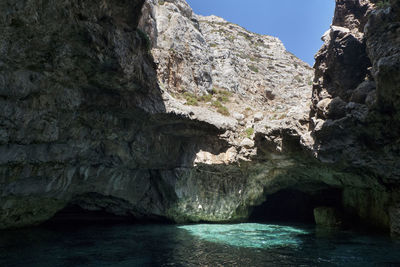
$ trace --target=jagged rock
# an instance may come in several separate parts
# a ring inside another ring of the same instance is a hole
[[[157,66],[158,79],[164,88],[173,92],[199,92],[211,91],[212,87],[212,76],[211,78],[212,67],[210,59],[211,55],[207,43],[199,29],[199,25],[189,5],[183,0],[165,1],[161,2],[158,0],[146,0],[142,11],[142,15],[138,26],[149,35],[152,46],[151,50]]]
[[[346,114],[346,105],[347,103],[343,101],[340,97],[336,97],[330,101],[327,114],[327,118],[330,119],[334,119],[332,120],[343,118]]]
[[[342,200],[351,212],[356,211],[365,223],[370,223],[377,227],[388,228],[390,199],[385,189],[394,185],[400,178],[398,174],[400,156],[396,140],[400,137],[396,102],[400,75],[398,65],[399,43],[398,34],[395,30],[399,22],[399,1],[392,1],[390,8],[380,10],[375,7],[375,1],[361,0],[354,1],[338,0],[336,4],[335,14],[331,28],[323,37],[324,45],[316,55],[315,74],[312,101],[312,134],[302,137],[302,142],[320,161],[343,165],[354,173],[362,173],[370,177],[379,177],[385,181],[383,187],[373,185],[347,190]],[[395,189],[391,195],[395,196],[399,193]],[[354,181],[343,181],[344,184],[350,184]],[[390,27],[394,31],[387,31]],[[391,114],[389,119],[386,114]]]
[[[161,87],[168,91],[174,98],[181,99],[183,93],[190,92],[191,102],[185,101],[184,103],[197,105],[221,112],[226,116],[233,116],[237,113],[246,114],[246,108],[250,107],[256,112],[265,110],[276,113],[280,116],[288,112],[294,107],[294,103],[302,107],[301,112],[305,115],[309,113],[309,101],[310,83],[313,76],[311,68],[286,50],[280,40],[274,37],[252,33],[235,24],[230,23],[221,18],[214,16],[207,17],[195,15],[184,1],[165,1],[147,0],[143,8],[143,15],[139,23],[139,27],[148,34],[153,45],[152,54],[158,66],[157,72]],[[231,92],[214,97],[225,107],[220,107],[211,101],[203,101],[200,97],[209,93],[212,88],[214,92]],[[168,106],[174,109],[173,101]],[[194,101],[197,96],[200,100]]]
[[[244,138],[240,144],[243,147],[250,148],[254,147],[255,144],[254,141],[248,138]]]
[[[321,100],[317,103],[317,105],[318,115],[323,118],[327,118],[328,112],[329,114],[329,109],[328,109],[330,104],[332,100],[331,98],[326,98]]]
[[[245,117],[243,114],[239,113],[234,113],[233,116],[236,120],[241,121],[242,121],[246,118]]]
[[[377,102],[377,97],[376,90],[371,91],[366,97],[365,102],[366,106],[371,109],[374,108]]]
[[[398,37],[399,33],[399,25],[400,3],[397,1],[391,1],[391,6],[386,9],[379,9],[372,12],[367,24],[365,28],[367,49],[368,55],[371,59],[372,63],[372,71],[377,87],[377,101],[381,108],[387,112],[391,110],[395,111],[396,121],[399,122],[399,110],[400,98],[398,94],[399,89],[400,65],[400,41]]]
[[[253,123],[260,123],[268,115],[267,120],[287,121],[281,127],[292,128],[299,136],[307,130],[303,127],[299,127],[298,119],[307,117],[310,111],[308,103],[312,77],[312,71],[308,65],[297,58],[286,50],[280,40],[274,37],[252,33],[235,24],[230,23],[221,18],[214,16],[207,17],[195,15],[184,1],[167,1],[160,3],[154,0],[147,0],[143,8],[143,15],[139,23],[139,27],[148,34],[153,45],[151,52],[158,66],[157,72],[160,85],[168,96],[164,97],[167,112],[171,112],[216,125],[219,129],[224,128],[240,133],[244,128],[254,128]],[[183,67],[173,69],[174,75],[186,84],[182,87],[181,82],[172,82],[165,77],[166,73],[172,72],[167,69],[174,65],[177,61]],[[210,86],[199,86],[199,74],[209,73],[210,78]],[[240,135],[235,134],[230,142],[233,145],[241,145]],[[222,128],[217,116],[230,122]],[[227,119],[220,116],[212,115],[209,111],[215,111],[223,114]],[[177,53],[183,56],[178,60],[174,57]],[[213,87],[212,95],[208,94],[209,88]],[[247,117],[254,118],[253,122],[244,119]],[[230,118],[235,119],[238,123],[231,122]],[[186,11],[181,14],[182,5]],[[197,57],[197,53],[202,56],[201,60]]]
[[[367,69],[370,65],[369,59],[365,52],[365,43],[350,32],[349,29],[343,27],[331,26],[331,29],[329,33],[330,37],[315,57],[316,59],[316,73],[320,78],[313,80],[317,82],[316,86],[318,93],[326,90],[330,96],[337,96],[345,100],[349,99],[353,90],[363,81],[367,73]],[[314,98],[318,99],[322,99],[323,95],[314,95]],[[332,82],[334,79],[335,83]]]
[[[374,90],[376,89],[376,87],[375,82],[371,81],[364,81],[356,88],[352,94],[350,101],[362,104],[366,103],[367,96]]]

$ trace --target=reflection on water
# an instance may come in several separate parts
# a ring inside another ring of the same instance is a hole
[[[288,226],[284,226],[268,224],[247,223],[243,224],[228,224],[216,225],[204,224],[181,226],[177,228],[188,230],[193,235],[198,237],[207,241],[241,247],[257,248],[289,247],[287,246],[295,247],[301,244],[302,240],[300,235],[309,233],[310,232],[303,229]]]
[[[324,229],[316,231],[313,226],[287,226],[256,224],[218,225],[203,225],[182,226],[166,225],[126,225],[73,227],[39,228],[0,232],[0,266],[156,266],[296,266],[300,265],[311,266],[375,265],[380,266],[400,266],[400,244],[382,236],[370,236],[359,233],[340,231],[323,234]]]

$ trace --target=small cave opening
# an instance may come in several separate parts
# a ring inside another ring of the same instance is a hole
[[[131,205],[127,202],[123,200],[109,196],[106,196],[95,193],[89,193],[79,196],[72,200],[69,204],[59,211],[50,219],[43,224],[44,226],[57,227],[74,226],[99,225],[122,224],[133,224],[156,223],[171,223],[166,218],[155,216],[144,216],[139,213],[134,212]]]
[[[103,209],[95,210],[88,210],[81,207],[75,204],[72,204],[67,206],[63,209],[58,212],[49,220],[44,224],[45,226],[72,225],[82,225],[105,224],[128,223],[133,223],[137,220],[132,216],[126,216],[116,215],[107,211]]]
[[[315,223],[314,216],[314,209],[318,207],[331,207],[342,211],[342,206],[341,202],[342,196],[342,191],[336,188],[322,189],[315,191],[302,191],[297,189],[287,188],[267,196],[266,200],[261,205],[254,207],[254,208],[248,220],[252,222],[269,223],[308,223],[313,224]]]

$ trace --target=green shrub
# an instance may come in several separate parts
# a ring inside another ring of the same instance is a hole
[[[219,90],[218,89],[217,94],[225,96],[230,97],[232,96],[232,92],[225,90]]]
[[[218,101],[225,103],[229,102],[230,97],[232,96],[232,92],[230,92],[226,90],[213,88],[212,90],[212,94],[215,95]]]
[[[186,101],[186,105],[198,106],[198,101],[196,95],[193,94],[188,92],[186,92],[183,94],[183,98],[184,97]]]
[[[212,99],[212,95],[210,94],[206,94],[198,98],[199,101],[204,102],[210,102]]]
[[[181,90],[185,92],[182,94],[176,94],[175,97],[178,98],[184,98],[186,101],[186,105],[198,106],[200,102],[204,103],[211,102],[213,98],[213,96],[216,96],[217,100],[212,102],[211,105],[216,108],[218,112],[224,115],[229,115],[228,109],[221,103],[225,103],[229,102],[229,97],[231,97],[232,93],[228,91],[224,90],[218,90],[214,88],[211,93],[212,94],[205,94],[201,96],[199,96],[193,93],[189,92],[188,92],[184,89]]]
[[[186,92],[182,94],[184,95],[176,95],[179,99],[179,97],[183,98],[182,97],[187,101],[186,104],[187,105],[199,106],[199,102],[209,102],[212,100],[212,96],[211,94],[207,94],[200,96],[196,96],[198,95],[188,92]],[[185,91],[184,89],[183,91]]]
[[[213,101],[212,104],[213,107],[218,108],[222,107],[223,105],[218,101]]]
[[[259,70],[256,66],[252,65],[248,65],[248,68],[252,71],[256,73],[260,72],[259,71]]]
[[[164,5],[166,3],[164,2],[166,1],[160,0],[158,1],[159,5]]]
[[[229,110],[218,101],[213,101],[212,104],[212,106],[216,108],[219,113],[226,116],[230,115]]]
[[[246,134],[249,139],[254,133],[254,128],[248,128],[244,131],[246,131]]]
[[[218,101],[223,102],[221,103],[225,103],[229,102],[229,97],[228,97],[225,95],[221,95],[217,97]]]
[[[187,99],[186,105],[197,106],[198,106],[198,101],[194,98],[187,98],[186,101]]]

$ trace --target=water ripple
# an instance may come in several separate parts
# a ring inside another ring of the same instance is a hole
[[[288,246],[293,247],[299,246],[302,242],[301,235],[308,234],[309,232],[305,230],[289,226],[275,225],[267,224],[248,223],[244,224],[224,224],[220,225],[212,224],[204,224],[179,226],[179,228],[186,230],[191,234],[204,240],[211,242],[220,243],[238,247],[257,248],[288,247]]]

